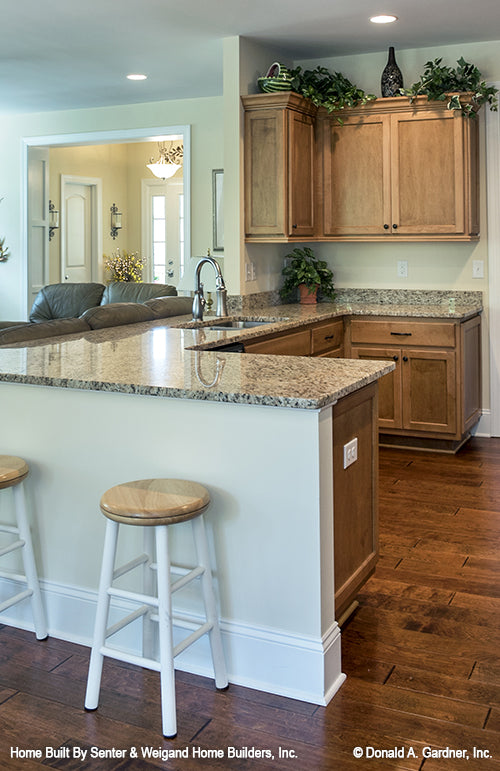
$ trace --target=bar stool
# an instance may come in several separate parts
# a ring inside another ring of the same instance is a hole
[[[18,537],[5,547],[0,549],[0,557],[17,550],[21,550],[24,568],[24,574],[15,574],[11,572],[0,570],[0,576],[26,584],[27,588],[0,604],[0,612],[30,597],[36,636],[40,640],[46,639],[48,635],[47,627],[43,608],[30,531],[26,510],[25,492],[23,483],[29,472],[29,465],[21,458],[8,455],[0,455],[0,489],[12,488],[17,527],[1,523],[0,531]]]
[[[162,733],[167,738],[174,738],[177,732],[175,694],[174,657],[208,632],[215,678],[216,689],[226,689],[228,684],[220,631],[216,608],[203,513],[211,501],[206,488],[196,482],[173,479],[149,479],[120,484],[106,491],[100,501],[101,512],[108,518],[106,529],[94,634],[89,666],[85,704],[85,710],[95,710],[98,706],[103,660],[105,656],[160,671],[162,722]],[[195,630],[174,647],[173,642],[172,593],[200,577],[205,608],[206,622],[200,625],[186,619],[176,617],[176,626]],[[178,569],[171,565],[169,554],[169,526],[191,520],[198,565],[192,570]],[[120,524],[144,527],[144,554],[115,569],[117,539]],[[129,654],[105,644],[106,639],[142,615],[143,621],[143,656]],[[107,629],[110,600],[111,596],[140,603],[140,607]],[[143,566],[144,594],[113,588],[113,581],[141,565]],[[159,661],[152,658],[151,622],[158,622],[159,638]],[[180,573],[181,577],[171,583],[171,573]],[[157,593],[154,592],[154,574],[156,570]],[[156,563],[152,562],[154,549],[154,540],[156,548]]]

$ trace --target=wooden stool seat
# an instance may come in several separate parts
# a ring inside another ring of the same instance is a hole
[[[25,479],[29,472],[28,464],[21,458],[9,455],[0,455],[0,489],[11,487],[20,483]]]
[[[24,573],[16,574],[9,570],[0,570],[0,577],[26,585],[23,589],[0,604],[0,613],[28,598],[31,600],[36,637],[40,640],[46,639],[48,635],[34,555],[30,529],[26,508],[26,501],[23,483],[29,472],[29,467],[25,460],[17,456],[5,455],[0,455],[0,489],[12,488],[12,493],[16,519],[16,525],[0,522],[0,532],[5,534],[11,539],[9,544],[0,548],[0,557],[20,550],[24,569]]]
[[[148,479],[130,482],[118,485],[105,492],[100,501],[101,510],[105,516],[119,523],[141,526],[169,525],[188,520],[203,513],[210,502],[210,496],[207,489],[200,484],[188,480],[168,479]]]
[[[159,671],[160,679],[163,736],[171,738],[177,734],[174,658],[205,634],[209,637],[216,689],[226,689],[228,683],[211,570],[208,542],[205,529],[204,512],[210,503],[210,494],[206,488],[193,481],[174,479],[146,479],[120,484],[106,491],[101,498],[100,507],[107,520],[94,634],[87,681],[85,708],[94,711],[98,706],[104,657],[109,657]],[[190,520],[198,564],[191,568],[171,565],[169,551],[169,527]],[[123,565],[115,566],[119,528],[123,525],[143,526],[143,552]],[[206,618],[173,612],[172,595],[195,581],[200,583]],[[108,643],[107,639],[141,617],[143,628],[143,643],[141,656]],[[110,601],[113,597],[139,604],[138,608],[108,627]],[[142,592],[116,587],[114,582],[138,568],[142,568]],[[179,630],[187,629],[190,633],[174,645],[173,631],[175,625],[177,639]],[[159,656],[153,656],[157,638]]]

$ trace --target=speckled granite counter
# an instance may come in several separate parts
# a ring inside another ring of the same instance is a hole
[[[192,322],[188,316],[113,328],[48,340],[44,345],[38,341],[26,347],[0,349],[0,381],[18,382],[79,389],[124,392],[166,397],[311,409],[321,408],[377,379],[391,370],[394,365],[381,362],[297,357],[243,355],[209,350],[230,342],[237,342],[297,328],[306,323],[353,315],[432,318],[464,320],[482,311],[481,292],[433,292],[382,290],[339,290],[337,302],[307,306],[298,304],[261,307],[245,316],[270,322],[264,326],[241,330],[213,330],[208,328],[217,320],[207,316],[203,322]]]
[[[336,361],[301,357],[259,356],[200,350],[193,350],[192,346],[221,344],[235,335],[229,332],[166,328],[164,324],[151,328],[148,323],[91,333],[82,338],[39,346],[0,350],[0,381],[16,382],[79,389],[133,393],[155,396],[310,409],[321,408],[364,386],[390,371],[394,365],[381,362],[341,360]]]

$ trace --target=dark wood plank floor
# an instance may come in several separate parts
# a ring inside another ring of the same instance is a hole
[[[348,678],[328,708],[323,708],[234,686],[226,692],[216,692],[211,681],[181,673],[177,675],[179,737],[171,742],[161,739],[158,674],[106,660],[100,710],[91,714],[82,710],[88,661],[88,649],[54,639],[38,643],[31,634],[4,626],[0,628],[0,768],[33,771],[37,769],[173,769],[183,771],[202,769],[281,769],[350,771],[354,769],[448,771],[479,768],[500,771],[500,440],[473,439],[455,457],[382,448],[380,458],[381,557],[377,570],[360,595],[360,606],[342,632],[343,666]],[[126,757],[90,758],[91,748],[126,750]],[[366,747],[372,755],[397,750],[404,758],[366,757]],[[161,759],[162,751],[184,752],[188,757]],[[446,756],[461,749],[468,752],[469,760]],[[490,758],[473,759],[474,749],[489,752]],[[157,757],[142,759],[142,749],[150,748]],[[354,758],[353,750],[363,748],[363,758]],[[129,758],[132,747],[138,748],[138,759]],[[42,757],[21,755],[39,749]],[[436,753],[441,749],[441,757],[424,757],[424,753]],[[209,756],[222,749],[224,758]],[[87,749],[87,758],[73,757]]]

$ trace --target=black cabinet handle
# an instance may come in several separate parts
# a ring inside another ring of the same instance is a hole
[[[383,226],[385,230],[389,229],[389,225],[388,224],[384,224]]]
[[[297,229],[298,225],[297,224],[293,224],[292,227],[293,229]]]
[[[410,332],[397,332],[391,331],[391,333],[390,334],[394,336],[410,336],[413,334]]]
[[[407,356],[403,356],[403,361],[406,362],[408,361],[408,357]]]
[[[332,333],[331,335],[325,336],[324,339],[325,341],[330,340],[334,338],[334,336]]]
[[[394,355],[393,358],[394,361],[397,362],[399,358],[398,355]]]
[[[398,227],[398,225],[396,224],[394,224],[392,225],[393,229],[397,229]]]

